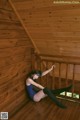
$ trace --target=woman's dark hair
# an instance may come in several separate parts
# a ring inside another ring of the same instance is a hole
[[[33,78],[33,75],[36,74],[40,77],[42,76],[42,72],[39,70],[34,70],[30,72],[27,76],[28,79],[28,77]]]

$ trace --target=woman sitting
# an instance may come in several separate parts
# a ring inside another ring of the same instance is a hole
[[[65,106],[60,102],[58,100],[55,95],[57,95],[61,93],[61,92],[68,91],[72,88],[72,85],[71,85],[68,87],[63,88],[54,90],[51,90],[45,87],[44,87],[36,82],[34,81],[36,80],[40,77],[44,76],[50,72],[52,71],[55,66],[53,65],[50,69],[43,72],[39,71],[40,70],[35,70],[29,73],[26,80],[26,85],[27,91],[29,96],[33,101],[38,102],[42,99],[48,96],[52,99],[51,100],[55,102],[56,104],[57,105],[62,108],[66,108],[66,106]],[[33,86],[34,86],[40,89],[41,90],[37,91],[34,89],[33,90]]]

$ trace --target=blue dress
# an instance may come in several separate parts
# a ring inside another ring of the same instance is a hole
[[[26,85],[27,91],[30,98],[33,99],[34,95],[38,92],[33,89],[33,85],[31,83],[30,85]]]

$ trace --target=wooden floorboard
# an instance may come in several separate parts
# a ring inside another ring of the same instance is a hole
[[[61,102],[67,106],[67,109],[62,109],[58,107],[48,98],[46,100],[46,98],[41,101],[37,103],[36,103],[32,101],[28,102],[28,104],[27,104],[18,112],[11,118],[9,119],[12,120],[80,120],[80,104],[78,103],[71,102],[63,100],[58,99],[61,101]]]

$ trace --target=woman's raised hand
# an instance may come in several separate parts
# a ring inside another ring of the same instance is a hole
[[[52,65],[51,70],[53,70],[53,68],[57,67],[54,65]]]

